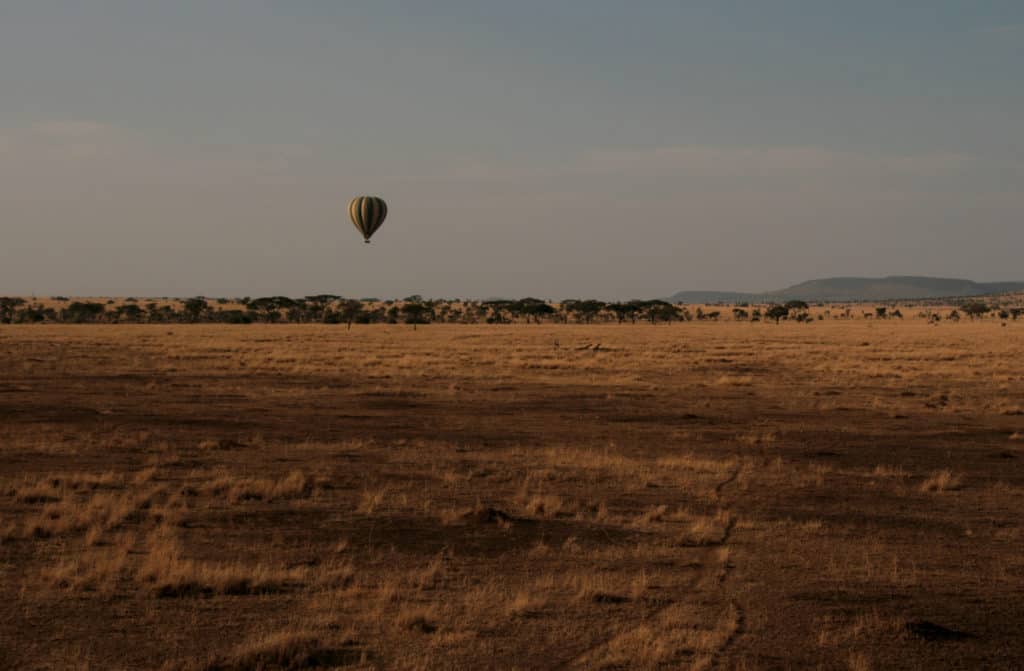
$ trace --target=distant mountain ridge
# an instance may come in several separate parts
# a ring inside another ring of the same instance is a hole
[[[890,276],[878,278],[854,277],[839,277],[818,279],[802,282],[780,290],[760,293],[708,291],[681,291],[670,297],[670,301],[685,303],[712,303],[763,302],[791,300],[844,302],[949,298],[979,296],[1024,290],[1024,282],[996,282],[984,283],[961,279],[914,276]]]

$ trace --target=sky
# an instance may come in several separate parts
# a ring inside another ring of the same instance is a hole
[[[509,0],[1,0],[0,5],[0,295],[244,296],[334,293],[352,297],[432,297],[651,298],[686,290],[771,291],[803,280],[831,276],[913,274],[995,280],[1024,280],[1024,3],[1019,1],[863,0],[709,0],[703,1]],[[389,216],[368,246],[347,219],[347,201],[359,194],[380,195],[389,203]]]

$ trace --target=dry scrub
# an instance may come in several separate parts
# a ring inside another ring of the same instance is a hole
[[[906,319],[771,324],[724,321],[652,326],[517,325],[334,328],[320,325],[0,327],[0,642],[10,668],[274,669],[278,668],[441,669],[1017,668],[1024,655],[1019,598],[1024,582],[1021,449],[1024,378],[1011,364],[1024,358],[1020,324]]]

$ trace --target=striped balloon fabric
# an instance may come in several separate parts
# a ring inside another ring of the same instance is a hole
[[[351,201],[349,207],[349,213],[352,221],[357,230],[362,234],[366,243],[370,243],[370,237],[379,229],[387,214],[387,205],[383,199],[373,196],[358,196]]]

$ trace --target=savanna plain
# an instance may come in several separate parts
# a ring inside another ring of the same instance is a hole
[[[843,669],[1020,669],[1024,660],[1024,324],[994,320],[933,323],[911,319],[765,323],[703,322],[651,325],[238,325],[9,325],[0,329],[0,667],[8,669]]]

